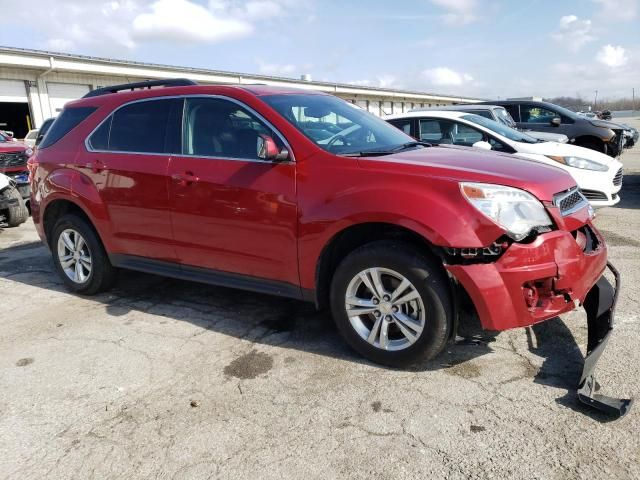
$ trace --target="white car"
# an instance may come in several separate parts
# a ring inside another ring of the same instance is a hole
[[[386,116],[385,119],[398,127],[398,119],[409,120],[402,129],[418,140],[439,145],[449,144],[497,151],[511,154],[552,165],[564,169],[572,175],[584,195],[594,207],[612,206],[620,201],[619,192],[621,188],[623,175],[622,164],[616,159],[602,153],[575,145],[541,141],[494,121],[478,115],[461,112],[443,111],[420,111]]]
[[[38,137],[39,129],[33,129],[28,132],[23,141],[25,144],[32,148],[34,148],[37,137]]]

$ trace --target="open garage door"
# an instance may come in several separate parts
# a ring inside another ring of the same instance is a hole
[[[8,130],[14,133],[15,138],[24,138],[31,125],[31,121],[27,93],[24,80],[0,80],[0,130]]]
[[[67,102],[81,98],[90,91],[90,87],[86,85],[47,82],[47,87],[52,115],[56,116],[63,110],[64,106]]]

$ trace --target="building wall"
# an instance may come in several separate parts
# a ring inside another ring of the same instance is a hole
[[[0,47],[0,80],[20,80],[25,82],[25,90],[28,98],[31,127],[39,127],[45,119],[56,116],[65,102],[92,89],[110,85],[141,81],[149,79],[187,77],[204,84],[240,84],[261,82],[273,85],[290,86],[328,92],[347,100],[378,116],[394,113],[401,113],[417,107],[449,105],[456,101],[456,97],[450,97],[409,92],[408,96],[402,92],[372,89],[367,90],[354,86],[313,82],[306,82],[302,80],[270,78],[221,72],[192,72],[188,69],[138,64],[128,64],[116,61],[112,63],[84,58],[50,57],[43,52],[35,52],[20,54],[13,52],[3,52]],[[3,107],[0,99],[0,114]]]

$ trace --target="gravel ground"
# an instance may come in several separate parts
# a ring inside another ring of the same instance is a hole
[[[352,353],[341,339],[328,316],[303,303],[129,272],[123,273],[114,291],[89,299],[67,293],[54,273],[48,252],[39,242],[31,222],[0,233],[0,478],[65,478],[72,479],[145,478],[188,479],[221,478],[413,478],[481,479],[498,478],[555,479],[640,479],[640,406],[616,422],[579,406],[572,392],[581,368],[581,353],[586,343],[586,316],[576,311],[532,329],[520,329],[486,337],[476,345],[453,345],[434,361],[409,370],[387,369],[368,363]],[[597,224],[609,241],[611,259],[621,272],[624,285],[620,297],[615,333],[599,365],[599,379],[606,393],[623,396],[639,395],[640,352],[638,348],[640,273],[640,147],[622,156],[627,172],[620,206],[598,211]]]

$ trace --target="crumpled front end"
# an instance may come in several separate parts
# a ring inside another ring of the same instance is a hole
[[[583,225],[571,231],[557,230],[541,234],[529,243],[514,243],[508,246],[495,262],[472,262],[445,265],[447,269],[464,288],[473,302],[483,328],[490,330],[501,330],[532,325],[557,316],[574,309],[578,303],[583,305],[587,314],[588,328],[588,342],[584,368],[578,386],[578,398],[584,403],[608,414],[621,416],[627,413],[632,403],[630,399],[617,399],[598,394],[599,387],[594,374],[595,366],[612,332],[615,305],[619,288],[619,274],[612,265],[607,262],[607,248],[603,238],[588,219]],[[605,278],[604,272],[608,267],[616,277],[615,289]]]
[[[601,276],[607,265],[607,247],[592,223],[588,223],[573,232],[558,230],[539,235],[530,243],[512,243],[498,260],[492,263],[475,263],[445,266],[448,270],[464,288],[472,300],[483,327],[489,330],[500,330],[531,325],[551,318],[574,309],[576,302],[583,302],[589,291]]]

